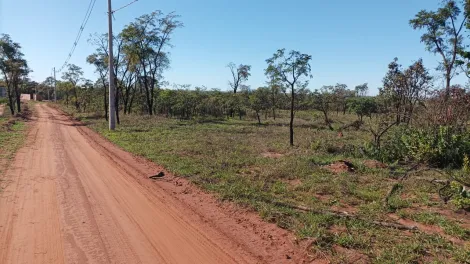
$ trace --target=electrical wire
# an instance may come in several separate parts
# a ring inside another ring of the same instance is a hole
[[[126,5],[119,8],[113,11],[112,13],[114,13],[123,9],[133,4],[139,0],[135,0],[131,2]]]
[[[68,64],[80,40],[82,34],[90,17],[96,2],[96,0],[90,0],[86,13],[78,32],[74,42],[70,51],[64,63],[58,71],[59,74]]]

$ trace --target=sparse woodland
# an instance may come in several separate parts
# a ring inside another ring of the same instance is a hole
[[[262,217],[296,233],[301,244],[306,242],[312,257],[333,259],[334,263],[346,263],[352,254],[368,263],[470,263],[470,91],[467,84],[452,82],[457,73],[470,77],[470,52],[468,48],[470,29],[470,2],[445,0],[438,10],[422,10],[409,21],[410,26],[422,34],[423,48],[434,54],[440,63],[435,76],[420,57],[410,65],[401,65],[399,58],[392,58],[384,75],[382,87],[368,87],[367,82],[353,87],[340,83],[313,88],[309,85],[312,75],[311,65],[316,62],[312,55],[280,49],[265,61],[266,86],[250,87],[251,65],[231,63],[227,65],[228,87],[224,90],[168,84],[163,77],[171,62],[172,38],[183,25],[183,19],[175,13],[155,12],[139,17],[115,36],[116,115],[119,125],[116,132],[106,131],[106,121],[108,117],[107,35],[96,33],[88,40],[97,50],[86,58],[86,62],[94,66],[97,80],[85,80],[80,66],[68,65],[57,84],[57,97],[62,108],[125,149],[153,160],[179,176],[187,177],[200,186],[217,194],[221,199],[234,201],[259,212]],[[12,113],[22,111],[17,101],[20,91],[37,91],[44,98],[51,98],[51,78],[40,84],[27,80],[29,70],[19,44],[13,42],[8,35],[2,35],[0,42],[0,73],[8,92],[8,104]]]

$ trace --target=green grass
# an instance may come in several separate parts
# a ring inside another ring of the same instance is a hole
[[[13,117],[7,108],[6,108],[3,116],[0,117],[0,174],[1,176],[7,167],[9,162],[14,156],[17,150],[21,147],[25,140],[26,136],[26,122],[24,119],[17,117]]]
[[[116,131],[109,132],[105,121],[86,114],[73,114],[79,119],[127,151],[143,156],[165,167],[174,174],[188,179],[201,187],[214,193],[222,200],[232,201],[257,211],[262,218],[292,231],[301,239],[310,238],[316,241],[310,251],[330,252],[334,262],[342,263],[342,257],[334,253],[333,245],[338,245],[365,254],[372,263],[419,263],[423,262],[448,263],[469,263],[468,248],[454,244],[438,234],[426,234],[422,232],[410,232],[406,234],[402,231],[375,225],[371,221],[391,221],[387,214],[396,211],[405,218],[410,217],[401,214],[403,209],[412,208],[419,211],[421,207],[453,209],[452,206],[431,198],[438,190],[432,184],[411,178],[403,184],[403,188],[391,197],[388,208],[384,208],[382,201],[388,190],[396,181],[397,176],[388,169],[368,168],[362,165],[365,158],[357,150],[372,138],[367,129],[343,131],[344,136],[340,138],[336,132],[326,129],[319,113],[301,112],[297,115],[295,133],[295,148],[288,145],[288,125],[287,113],[282,113],[277,120],[268,119],[259,127],[254,119],[242,120],[198,120],[182,121],[160,117],[136,116],[121,116],[121,124]],[[424,223],[443,227],[446,234],[462,240],[468,240],[468,232],[458,223],[439,215]],[[307,206],[319,211],[351,211],[361,219],[345,219],[326,214],[301,212],[272,201]],[[355,165],[357,172],[335,174],[322,167],[341,159],[347,159]],[[338,127],[355,119],[352,115],[333,114],[334,126]],[[280,154],[278,158],[267,157],[267,152]],[[427,174],[419,177],[434,177],[437,175]],[[334,232],[335,227],[340,227],[341,232]],[[426,221],[416,218],[417,223]]]

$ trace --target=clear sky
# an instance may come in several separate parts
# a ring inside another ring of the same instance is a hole
[[[408,65],[422,57],[427,68],[435,68],[438,58],[428,53],[420,42],[420,32],[414,31],[407,22],[421,9],[436,9],[440,0],[398,0],[394,1],[376,0],[292,0],[288,1],[270,0],[140,0],[115,14],[114,29],[116,33],[136,17],[158,9],[166,13],[173,11],[180,15],[185,27],[176,31],[173,40],[174,47],[171,51],[171,69],[164,74],[167,82],[181,84],[204,85],[210,88],[228,89],[229,69],[225,66],[230,62],[252,65],[252,76],[247,84],[254,88],[265,84],[264,70],[266,66],[265,60],[280,48],[293,49],[313,55],[312,66],[313,78],[309,84],[312,90],[325,85],[344,83],[351,88],[365,82],[369,83],[371,94],[375,94],[380,86],[388,64],[396,56],[402,65]],[[0,0],[0,32],[10,34],[15,41],[20,43],[32,70],[32,80],[42,81],[51,74],[52,67],[60,68],[68,54],[88,6],[89,0]],[[107,0],[98,0],[79,44],[70,62],[80,66],[84,69],[86,78],[96,80],[93,68],[85,63],[85,58],[95,49],[86,42],[90,34],[96,32],[103,33],[107,31]],[[132,0],[113,0],[113,8],[119,8]],[[461,77],[454,82],[466,82]]]

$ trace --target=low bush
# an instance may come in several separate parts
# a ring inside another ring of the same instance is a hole
[[[380,149],[369,146],[368,151],[369,155],[373,156],[378,159],[389,162],[403,161],[408,162],[420,162],[429,164],[431,166],[442,168],[461,168],[465,155],[470,155],[470,132],[464,131],[448,126],[441,126],[436,129],[415,128],[405,127],[399,127],[392,132],[387,140],[384,141]]]

